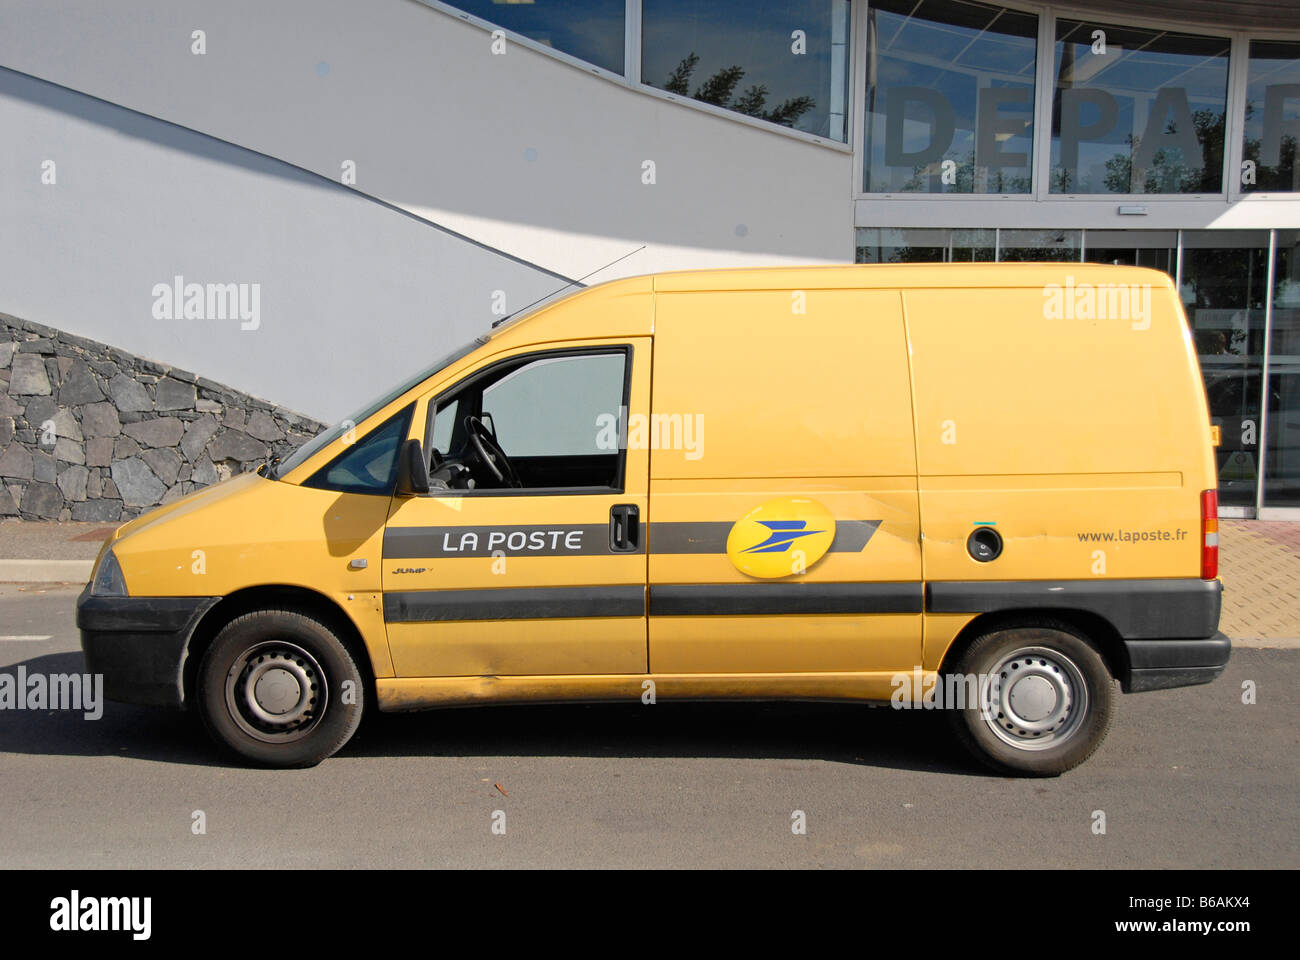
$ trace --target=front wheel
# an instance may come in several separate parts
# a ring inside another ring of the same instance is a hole
[[[959,740],[981,761],[1003,773],[1033,776],[1056,776],[1082,763],[1098,749],[1110,727],[1114,704],[1114,683],[1102,656],[1092,643],[1065,624],[1037,625],[994,630],[977,637],[954,666],[956,687],[977,691],[976,702],[958,704],[948,714]]]
[[[260,610],[237,617],[221,629],[204,656],[198,671],[198,705],[204,724],[215,740],[245,759],[268,767],[311,767],[342,748],[358,728],[364,708],[364,682],[357,663],[329,625],[308,615],[286,610]]]

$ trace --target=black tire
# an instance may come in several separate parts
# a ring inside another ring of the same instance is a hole
[[[343,747],[357,730],[365,705],[365,682],[354,658],[328,623],[309,615],[279,608],[246,613],[222,627],[203,657],[197,674],[197,706],[209,735],[245,760],[268,767],[295,768],[314,766]]]
[[[1114,709],[1115,683],[1100,652],[1090,640],[1065,623],[1045,621],[1039,624],[998,628],[976,637],[948,673],[978,678],[979,702],[945,710],[959,740],[981,762],[1006,775],[1054,777],[1081,764],[1098,749],[1109,731]]]

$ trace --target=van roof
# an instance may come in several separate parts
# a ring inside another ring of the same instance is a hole
[[[1008,262],[1004,263],[914,264],[860,264],[731,268],[670,272],[622,278],[568,291],[558,289],[554,295],[494,325],[479,341],[483,343],[510,335],[500,342],[587,336],[648,335],[654,327],[650,312],[616,321],[611,314],[578,321],[564,305],[579,302],[591,307],[614,298],[664,292],[836,289],[1003,288],[1042,288],[1048,285],[1110,284],[1144,285],[1172,290],[1172,281],[1165,272],[1149,268],[1073,262]]]
[[[1140,284],[1166,286],[1173,283],[1165,272],[1149,268],[1073,262],[936,263],[871,264],[740,268],[681,271],[653,275],[654,291],[683,291],[810,288],[985,287],[1033,288],[1053,283],[1065,283],[1071,276],[1074,283]]]

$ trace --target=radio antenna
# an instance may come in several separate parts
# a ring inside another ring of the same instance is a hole
[[[492,322],[491,328],[495,328],[507,322],[519,314],[544,301],[549,299],[569,287],[582,284],[585,280],[628,258],[646,248],[645,244],[596,269],[576,280],[572,280],[548,294],[513,312]]]

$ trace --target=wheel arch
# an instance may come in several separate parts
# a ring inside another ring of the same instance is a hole
[[[199,665],[205,653],[222,628],[238,617],[257,610],[272,609],[286,609],[314,616],[331,627],[352,656],[366,681],[367,705],[376,703],[374,666],[366,645],[355,623],[337,603],[326,595],[306,587],[286,585],[259,585],[238,590],[223,598],[203,615],[191,634],[182,668],[184,707],[188,709],[193,703]]]
[[[942,658],[939,669],[941,675],[948,672],[978,637],[991,631],[1018,627],[1045,626],[1060,623],[1072,628],[1096,644],[1112,677],[1127,683],[1130,666],[1125,645],[1114,625],[1098,614],[1077,609],[1046,607],[987,612],[977,615],[960,630],[949,645]]]

